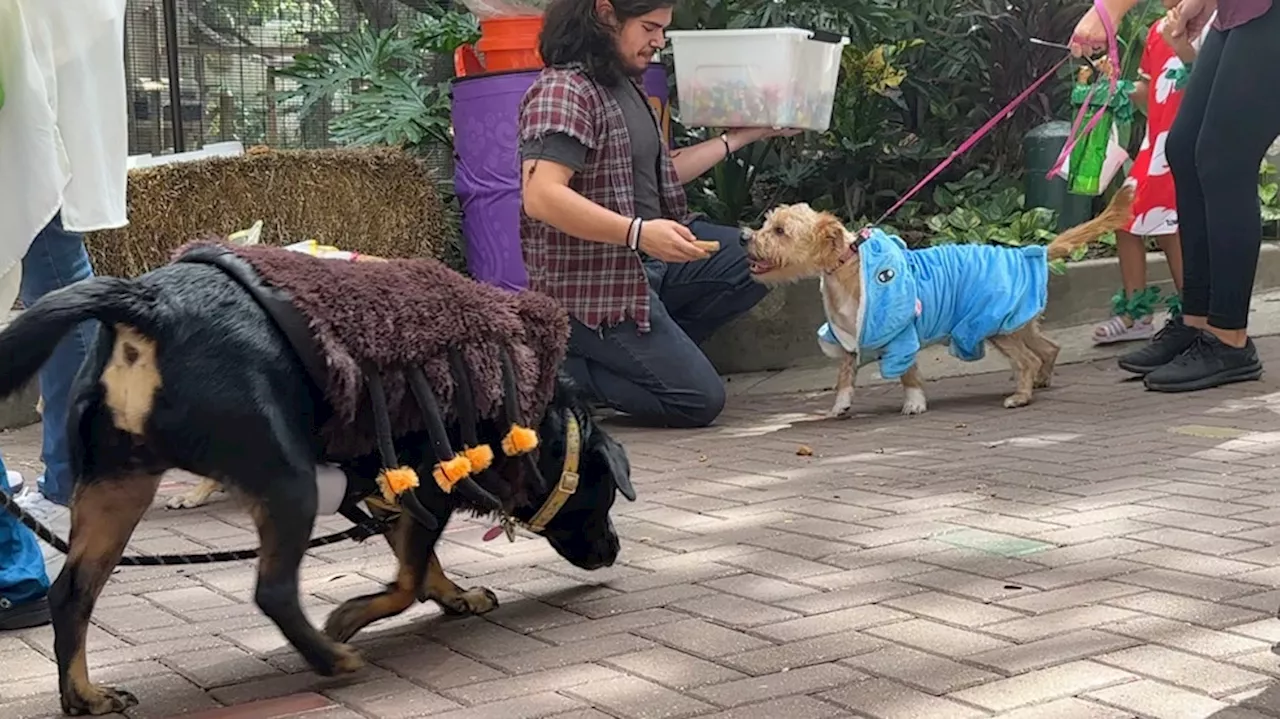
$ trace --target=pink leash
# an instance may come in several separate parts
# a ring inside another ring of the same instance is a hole
[[[1066,163],[1080,137],[1092,131],[1107,109],[1105,105],[1099,108],[1082,130],[1080,126],[1096,90],[1096,84],[1088,92],[1072,126],[1067,142],[1054,165],[1047,174],[1048,179],[1054,177]],[[1112,71],[1109,77],[1109,97],[1115,94],[1118,84],[1118,75],[1121,69],[1118,48],[1118,34],[1115,26],[1101,0],[1094,0],[1095,8],[1103,25],[1108,41],[1108,55]]]
[[[968,138],[926,176],[906,193],[873,224],[879,225],[892,215],[959,157],[970,149],[995,127],[1008,117],[1069,60],[1069,56],[1062,59],[1011,101]],[[1109,53],[1112,61],[1111,92],[1115,92],[1119,67],[1117,38],[1114,25],[1100,0],[1093,0],[1109,39]],[[1046,177],[1052,177],[1060,170],[1076,144],[1080,123],[1092,97],[1091,90],[1073,125],[1071,133],[1056,163]],[[1080,134],[1091,131],[1101,117],[1105,107],[1099,110]]]

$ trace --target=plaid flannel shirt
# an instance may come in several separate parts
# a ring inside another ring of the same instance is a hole
[[[519,142],[531,144],[552,133],[565,133],[588,147],[585,168],[573,176],[569,186],[589,200],[626,217],[635,216],[631,145],[622,109],[611,94],[588,77],[580,66],[545,67],[521,101],[519,112]],[[650,331],[650,311],[647,279],[640,256],[624,246],[581,240],[528,216],[521,210],[521,232],[524,256],[532,289],[546,293],[561,303],[574,319],[594,330],[633,319],[642,333]],[[688,219],[687,200],[664,141],[659,160],[661,207],[664,217],[684,222]]]

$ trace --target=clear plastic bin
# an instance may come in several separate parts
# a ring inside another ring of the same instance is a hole
[[[849,43],[848,37],[794,28],[669,31],[676,73],[680,123],[692,127],[761,127],[802,129],[823,132],[829,128],[843,47]]]

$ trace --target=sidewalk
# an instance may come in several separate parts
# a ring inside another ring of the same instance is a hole
[[[914,419],[898,416],[899,391],[884,384],[863,388],[849,421],[821,421],[830,393],[738,394],[718,427],[692,433],[616,429],[629,451],[641,500],[615,508],[624,547],[620,565],[590,574],[571,568],[540,539],[482,543],[480,524],[455,520],[438,552],[448,572],[494,589],[504,606],[484,618],[449,619],[422,605],[355,638],[372,665],[354,678],[326,681],[309,671],[252,603],[252,563],[118,570],[98,606],[88,648],[93,679],[127,687],[143,701],[131,717],[307,717],[311,719],[473,718],[674,719],[706,716],[801,719],[864,715],[889,719],[1002,716],[1023,719],[1151,717],[1237,719],[1280,716],[1280,619],[1280,549],[1280,339],[1264,338],[1258,345],[1272,372],[1262,381],[1183,397],[1146,393],[1106,361],[1066,366],[1026,410],[1003,410],[999,401],[1012,388],[1007,371],[930,383],[930,412]],[[129,551],[154,553],[254,546],[249,519],[221,498],[201,510],[164,510],[162,497],[139,529]],[[305,602],[317,623],[343,599],[376,590],[391,577],[393,559],[381,541],[317,549],[303,567]],[[50,629],[0,636],[0,718],[58,716]],[[0,436],[10,466],[34,477],[39,427]],[[345,522],[330,518],[316,532],[340,530]],[[241,704],[240,713],[202,713]]]

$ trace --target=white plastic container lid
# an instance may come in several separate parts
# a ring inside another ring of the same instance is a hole
[[[810,39],[829,42],[833,44],[848,45],[851,40],[846,36],[839,36],[834,33],[820,32],[806,29],[789,27],[771,28],[702,29],[698,30],[669,30],[664,34],[669,38],[692,37],[703,37],[720,38],[733,37],[756,38],[764,36],[795,35]]]

